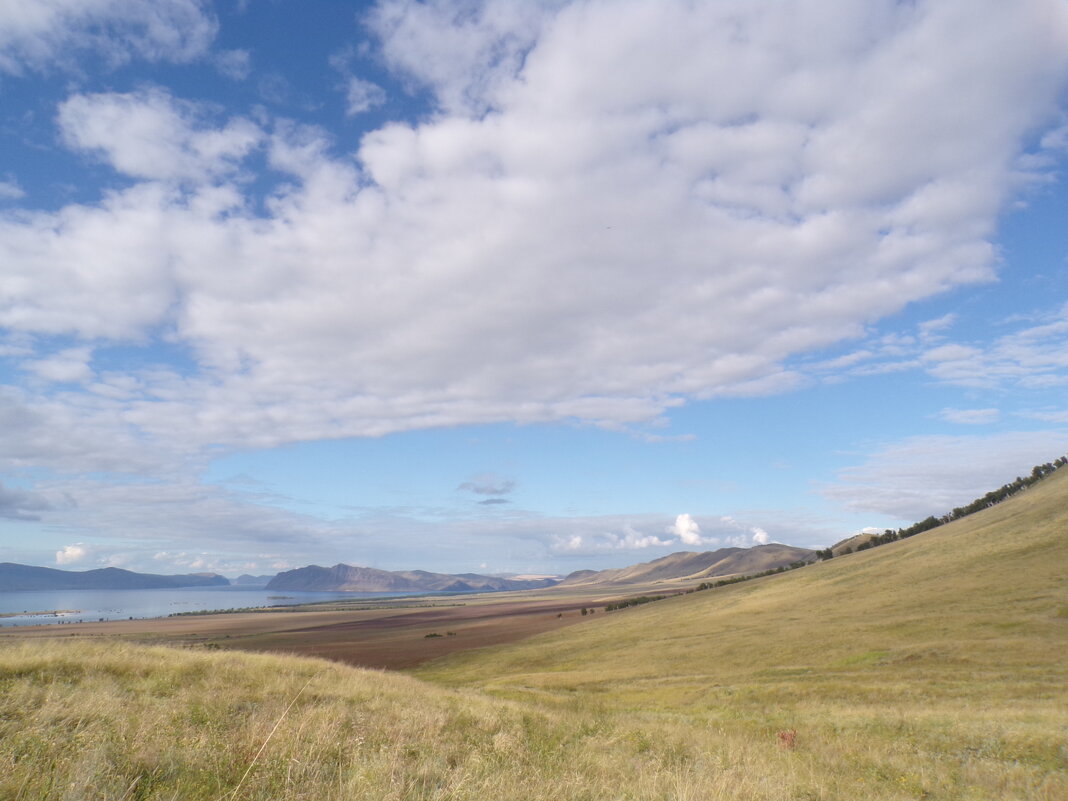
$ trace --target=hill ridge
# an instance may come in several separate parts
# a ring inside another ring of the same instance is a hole
[[[229,580],[219,574],[203,573],[172,575],[139,573],[115,567],[98,568],[85,571],[67,571],[59,569],[5,562],[0,564],[0,589],[13,591],[34,590],[103,589],[155,589],[202,586],[230,586]]]
[[[681,551],[643,563],[598,571],[577,571],[567,576],[558,586],[593,585],[620,585],[653,582],[698,580],[706,578],[735,576],[788,566],[799,561],[812,562],[817,555],[814,550],[774,543],[747,548],[729,547],[704,552]]]
[[[557,583],[555,579],[511,579],[469,573],[461,574],[444,574],[421,570],[391,571],[338,563],[330,568],[312,565],[278,573],[265,587],[270,590],[374,592],[413,592],[424,591],[459,592],[521,590],[549,587]]]

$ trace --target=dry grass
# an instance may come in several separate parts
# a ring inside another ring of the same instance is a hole
[[[439,683],[480,688],[499,697],[566,706],[574,698],[595,698],[620,713],[674,716],[680,728],[710,726],[730,740],[773,738],[779,730],[797,729],[796,754],[804,754],[823,792],[845,793],[849,783],[866,786],[865,797],[1028,798],[1068,798],[1068,618],[1063,614],[1068,593],[1068,478],[1067,469],[998,507],[923,535],[786,574],[616,612],[582,627],[533,639],[508,648],[461,654],[426,666],[416,674]]]
[[[810,768],[759,738],[725,738],[709,727],[679,729],[675,720],[614,715],[588,702],[563,710],[494,699],[468,691],[445,690],[399,675],[364,671],[317,660],[80,642],[37,641],[0,648],[0,797],[7,799],[429,799],[643,799],[790,798],[798,773],[808,777]]]

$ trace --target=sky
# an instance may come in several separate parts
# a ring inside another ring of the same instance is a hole
[[[268,574],[312,563],[458,572],[555,573],[629,565],[677,552],[777,542],[820,549],[866,528],[898,527],[963,504],[1068,451],[1068,10],[1066,0],[585,0],[380,0],[5,0],[0,3],[0,560],[79,570],[108,566],[158,573]]]

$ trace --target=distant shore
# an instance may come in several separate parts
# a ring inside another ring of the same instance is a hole
[[[33,616],[56,616],[68,614],[77,614],[83,612],[81,610],[57,609],[59,610],[31,611],[12,612],[6,613],[0,613],[0,618],[26,617]]]

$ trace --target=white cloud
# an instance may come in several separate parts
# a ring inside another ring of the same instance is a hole
[[[855,511],[876,512],[904,521],[916,521],[931,515],[941,515],[1011,481],[1017,476],[1028,475],[1034,465],[1048,462],[1068,452],[1068,431],[1055,430],[1010,432],[981,436],[916,436],[885,445],[874,451],[860,464],[842,471],[836,483],[822,488],[823,495]]]
[[[73,68],[75,56],[87,52],[96,53],[115,67],[135,57],[148,60],[185,62],[201,56],[214,38],[217,28],[216,20],[198,0],[8,0],[0,5],[0,71],[18,75],[28,70],[46,70],[54,66]]]
[[[0,200],[15,200],[24,197],[25,193],[16,181],[0,181]]]
[[[1065,305],[1038,323],[999,337],[990,344],[979,347],[956,345],[947,345],[928,352],[924,357],[929,374],[947,383],[966,387],[987,388],[1006,386],[1037,388],[1068,384],[1068,305]]]
[[[950,328],[956,321],[957,315],[953,313],[948,313],[938,318],[926,321],[919,324],[918,329],[921,339],[925,341],[930,341],[943,336],[939,333]]]
[[[51,505],[48,518],[49,526],[84,540],[57,553],[57,562],[83,560],[89,552],[112,563],[116,560],[135,569],[151,569],[152,554],[196,551],[198,556],[209,550],[221,564],[248,559],[249,554],[273,546],[306,564],[325,553],[335,555],[348,549],[351,559],[367,553],[362,523],[357,520],[328,521],[279,507],[285,500],[262,494],[244,494],[197,482],[192,476],[177,474],[148,481],[140,477],[99,479],[62,477],[42,483],[50,495],[64,496],[65,505]],[[396,531],[383,526],[366,537],[382,546],[396,538]],[[193,561],[170,558],[169,562],[177,567],[194,567]]]
[[[700,523],[692,514],[679,514],[671,526],[664,526],[660,515],[623,515],[581,518],[528,518],[514,517],[506,521],[493,521],[494,533],[521,539],[530,539],[544,544],[552,553],[582,555],[622,553],[657,548],[668,550],[714,549],[720,547],[749,547],[771,542],[770,536],[764,528],[744,523],[729,516],[707,516]],[[816,536],[827,537],[826,531]]]
[[[696,546],[702,543],[702,539],[699,525],[690,514],[679,514],[674,524],[669,530],[670,533],[677,537],[683,544]]]
[[[939,418],[947,422],[971,425],[981,425],[995,423],[1000,419],[1000,410],[996,408],[968,409],[945,408],[939,413]]]
[[[93,376],[93,372],[90,366],[92,352],[89,347],[78,347],[63,350],[42,359],[25,360],[22,364],[22,368],[39,378],[49,382],[64,383],[81,383],[89,381]]]
[[[417,83],[432,87],[443,109],[449,112],[481,114],[485,109],[501,102],[500,96],[507,93],[520,73],[526,55],[552,19],[554,11],[567,4],[558,0],[535,3],[516,3],[505,0],[454,3],[447,0],[432,0],[426,3],[384,2],[377,4],[368,17],[368,25],[381,38],[383,54],[388,64]]]
[[[357,77],[350,77],[346,83],[347,115],[352,116],[365,112],[385,102],[386,94],[382,87]]]
[[[55,556],[55,560],[58,565],[67,565],[83,563],[89,559],[91,552],[89,548],[83,543],[78,543],[65,546],[56,552]]]
[[[58,121],[64,141],[72,148],[100,155],[117,170],[133,177],[154,180],[181,180],[204,181],[234,170],[242,158],[259,143],[262,133],[252,122],[241,118],[232,119],[222,128],[205,125],[206,107],[185,101],[177,101],[162,89],[150,89],[128,94],[109,93],[71,96],[59,106]]]
[[[0,324],[17,333],[129,344],[164,338],[193,362],[181,375],[153,368],[96,377],[92,397],[72,405],[23,390],[23,403],[65,426],[84,413],[118,434],[110,450],[126,454],[140,440],[179,454],[210,444],[254,446],[479,422],[580,420],[616,429],[655,420],[686,399],[784,392],[805,380],[786,360],[862,333],[867,323],[948,288],[992,277],[992,236],[999,211],[1017,185],[1014,163],[1028,137],[1049,120],[1065,77],[1064,10],[1041,2],[975,2],[833,4],[798,0],[733,6],[687,3],[471,4],[463,15],[447,4],[383,3],[373,19],[387,61],[435,91],[441,111],[417,125],[395,123],[366,135],[354,157],[340,156],[323,132],[293,124],[228,119],[160,91],[73,95],[59,110],[64,141],[140,182],[90,204],[0,219]],[[261,208],[243,180],[244,158],[258,145],[291,183],[277,186]],[[926,351],[932,373],[975,356],[942,347]],[[53,436],[37,461],[73,460],[72,449]]]
[[[952,315],[918,325],[916,336],[899,334],[869,337],[862,348],[844,356],[808,364],[805,369],[815,374],[835,373],[834,377],[872,375],[909,370],[922,370],[944,384],[976,389],[1040,389],[1068,384],[1068,304],[1046,312],[1034,318],[1012,318],[998,323],[1003,331],[1014,325],[1016,329],[982,342],[945,342],[946,336],[940,333],[952,320]],[[945,410],[950,415],[957,410]]]

